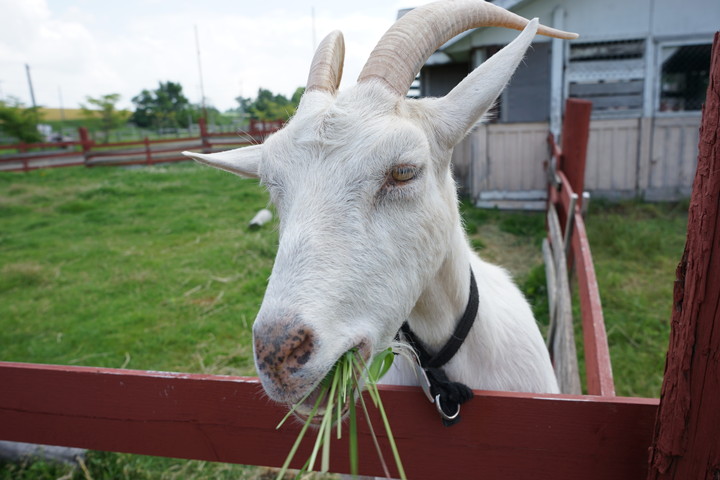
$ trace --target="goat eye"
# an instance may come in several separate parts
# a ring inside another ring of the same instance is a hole
[[[416,176],[417,170],[414,166],[408,165],[399,165],[394,167],[393,167],[390,173],[392,178],[396,182],[407,182],[411,180]]]

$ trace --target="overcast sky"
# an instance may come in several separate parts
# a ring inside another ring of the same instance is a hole
[[[393,23],[398,9],[415,6],[413,0],[364,0],[351,2],[334,0],[64,0],[0,0],[0,11],[4,26],[0,31],[0,98],[15,97],[27,105],[31,104],[25,64],[30,66],[37,105],[59,107],[76,108],[87,97],[119,92],[122,97],[120,107],[131,108],[131,98],[145,89],[155,89],[160,81],[180,82],[187,97],[195,104],[201,100],[194,27],[198,30],[206,101],[222,110],[236,107],[235,96],[255,97],[259,86],[289,96],[298,86],[304,86],[313,52],[313,39],[317,44],[330,30],[339,29],[345,34],[346,56],[342,88],[354,83],[368,55],[384,31]]]

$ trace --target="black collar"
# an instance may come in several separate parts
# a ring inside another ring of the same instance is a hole
[[[457,324],[453,333],[443,347],[436,354],[430,354],[422,342],[412,331],[407,321],[402,325],[401,331],[405,339],[415,351],[420,363],[420,367],[426,378],[431,393],[430,398],[435,403],[445,425],[450,426],[459,421],[460,404],[472,398],[472,390],[464,384],[450,381],[442,368],[457,352],[466,338],[477,316],[479,300],[477,284],[471,267],[470,272],[470,290],[468,302],[464,313]]]

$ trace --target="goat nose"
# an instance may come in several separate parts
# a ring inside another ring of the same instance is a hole
[[[287,394],[298,387],[297,381],[291,380],[292,376],[301,369],[312,357],[315,346],[315,334],[310,327],[296,319],[291,320],[281,319],[276,321],[266,321],[254,328],[254,340],[256,364],[260,375],[266,377]]]

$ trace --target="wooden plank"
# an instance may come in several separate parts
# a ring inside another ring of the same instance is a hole
[[[615,395],[614,383],[600,296],[588,239],[580,207],[576,206],[575,213],[575,228],[571,239],[572,253],[569,260],[574,266],[576,273],[582,318],[585,353],[585,361],[587,392],[592,395],[611,396]],[[572,189],[568,187],[569,182],[563,172],[558,170],[557,174],[560,179],[562,187],[559,192],[553,188],[549,188],[549,201],[556,205],[562,223],[569,206]]]
[[[636,111],[642,107],[643,98],[643,94],[638,94],[634,95],[602,96],[586,96],[582,97],[592,101],[596,112],[603,111],[611,109],[621,111]]]
[[[659,410],[651,453],[649,479],[720,479],[720,443],[717,438],[720,427],[720,409],[717,402],[720,397],[720,251],[720,31],[714,37],[710,77],[700,133],[698,163],[689,211],[687,240],[682,259],[677,268],[669,348]]]
[[[281,465],[300,428],[292,420],[279,431],[274,428],[286,410],[271,403],[262,394],[258,379],[172,373],[7,363],[0,363],[0,439],[144,454],[259,465]],[[547,479],[570,478],[597,479],[636,479],[645,474],[647,451],[658,401],[653,399],[619,398],[491,392],[478,391],[472,401],[463,405],[462,422],[450,428],[443,427],[436,412],[418,388],[383,386],[381,393],[409,479],[468,478],[469,472],[477,472],[484,479]],[[361,421],[359,437],[361,474],[382,475],[366,425]],[[332,471],[348,471],[345,442],[334,443]],[[309,453],[309,443],[298,453],[296,467]],[[381,431],[379,418],[373,412],[373,423]],[[385,435],[379,435],[382,447],[387,451]]]
[[[488,178],[487,185],[483,190],[502,190],[507,191],[542,190],[545,186],[545,173],[543,167],[547,154],[545,149],[547,133],[547,123],[518,123],[516,124],[492,124],[487,127],[487,166],[485,170]]]
[[[590,119],[593,107],[593,103],[584,100],[568,99],[566,103],[566,108],[561,141],[562,160],[557,169],[564,171],[570,183],[568,184],[572,190],[580,195],[579,204],[581,205],[584,190]]]
[[[555,275],[554,287],[555,285],[554,318],[551,318],[551,329],[549,333],[549,339],[551,343],[551,351],[555,372],[562,393],[581,394],[581,390],[577,356],[575,341],[569,282],[567,268],[567,260],[565,254],[565,246],[558,217],[554,205],[550,204],[548,208],[547,219],[552,252],[553,268]]]
[[[488,146],[488,129],[487,125],[479,124],[475,128],[468,137],[472,143],[470,151],[472,156],[471,162],[473,166],[472,171],[472,189],[471,196],[475,198],[483,191],[489,189],[489,179],[490,173],[489,169]]]
[[[584,339],[587,392],[592,395],[613,396],[615,392],[607,337],[598,286],[588,239],[581,211],[578,205],[572,214],[575,215],[575,226],[572,236],[572,256],[576,270],[583,324],[583,335]],[[567,180],[563,173],[559,172],[564,186]],[[565,203],[565,193],[562,200]]]
[[[575,83],[570,85],[570,93],[572,96],[584,98],[602,96],[633,95],[643,95],[644,80],[638,79],[636,80],[608,82],[586,83]]]
[[[555,312],[556,308],[557,288],[556,282],[555,263],[549,241],[546,237],[542,243],[542,250],[546,276],[546,285],[548,292],[548,303],[549,323],[546,338],[546,343],[549,349],[552,345],[556,327]]]

